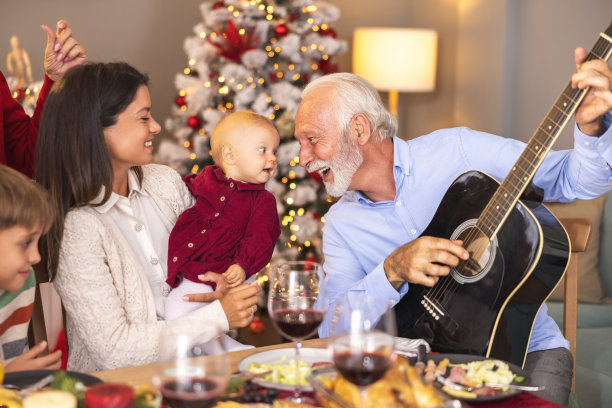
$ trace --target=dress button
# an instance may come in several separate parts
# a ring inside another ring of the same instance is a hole
[[[138,223],[134,225],[134,228],[136,232],[140,232],[141,231],[143,227],[142,224]]]
[[[201,234],[205,234],[206,233],[206,229],[203,229],[201,232]]]
[[[225,201],[225,197],[223,196],[221,196],[220,199],[221,202]]]
[[[158,258],[154,257],[151,257],[150,259],[150,263],[153,265],[157,265],[159,261],[158,262]]]
[[[219,213],[215,213],[214,216],[217,217],[219,216]]]
[[[232,182],[229,184],[232,189],[234,187],[234,183]]]
[[[178,258],[178,257],[175,256],[173,259],[173,262],[177,262]]]
[[[192,243],[188,243],[188,247],[191,248],[195,245]]]

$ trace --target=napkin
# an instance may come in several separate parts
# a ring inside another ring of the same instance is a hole
[[[396,337],[395,342],[395,347],[396,353],[408,357],[416,357],[419,345],[425,345],[426,349],[426,352],[431,352],[431,348],[429,344],[425,340],[421,339],[412,339],[400,337]]]

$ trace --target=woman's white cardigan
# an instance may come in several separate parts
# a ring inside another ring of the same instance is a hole
[[[227,319],[219,301],[215,301],[173,321],[158,321],[152,292],[144,271],[128,243],[108,214],[103,214],[88,206],[71,210],[66,217],[57,275],[53,283],[62,300],[66,312],[68,349],[68,369],[84,372],[89,372],[150,363],[157,359],[159,352],[160,336],[164,333],[186,329],[195,336],[204,333],[209,339],[218,327],[225,332],[229,329]],[[166,166],[151,164],[142,167],[144,172],[143,189],[151,195],[163,214],[174,223],[183,211],[193,205],[193,199],[177,172]]]

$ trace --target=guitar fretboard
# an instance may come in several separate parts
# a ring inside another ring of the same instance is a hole
[[[485,208],[478,220],[476,226],[492,240],[523,192],[528,185],[558,136],[577,108],[588,89],[573,89],[570,82],[556,101],[527,144],[525,149]],[[584,61],[596,59],[607,61],[612,53],[612,22],[605,32],[600,34],[595,44]]]

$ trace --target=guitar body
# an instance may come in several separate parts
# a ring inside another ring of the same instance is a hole
[[[486,240],[488,246],[480,261],[484,266],[477,276],[462,276],[458,271],[460,265],[449,275],[440,279],[433,289],[412,283],[408,292],[395,307],[399,335],[412,338],[424,338],[435,351],[474,354],[497,358],[523,366],[535,318],[542,304],[560,281],[567,266],[569,254],[569,242],[567,234],[557,219],[541,204],[518,201],[491,241]],[[477,245],[483,245],[478,237],[470,243],[476,229],[475,223],[501,184],[482,172],[472,171],[463,174],[454,181],[443,198],[432,221],[422,235],[464,240],[464,245],[472,256]]]

